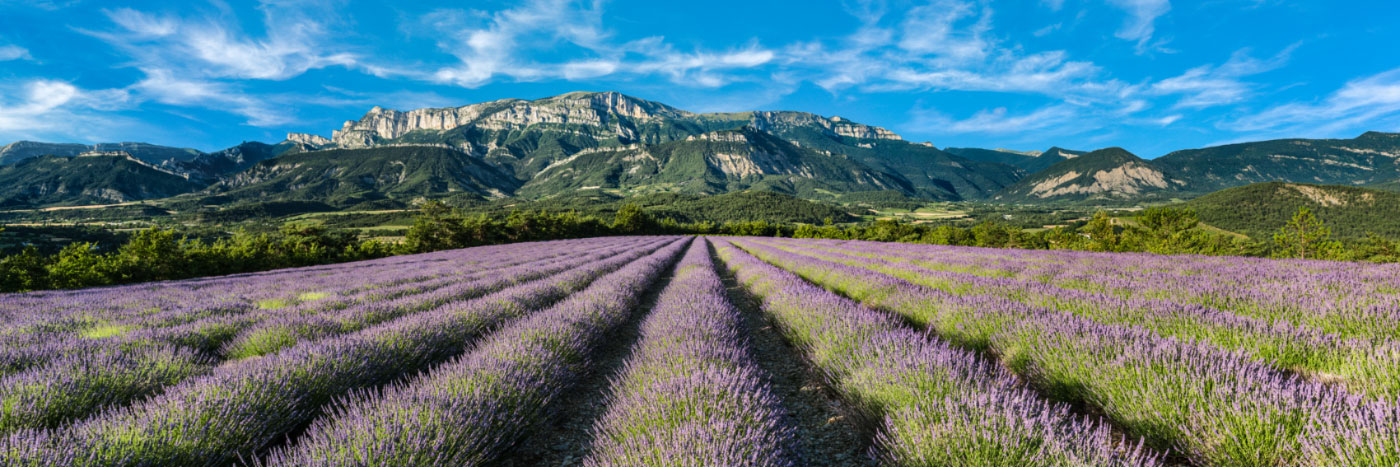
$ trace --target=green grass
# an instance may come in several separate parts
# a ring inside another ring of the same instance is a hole
[[[290,300],[283,298],[275,298],[271,299],[258,300],[257,305],[260,309],[267,310],[272,310],[284,308],[293,304]]]
[[[90,339],[99,339],[121,335],[131,330],[134,327],[126,325],[101,325],[83,331],[81,334],[82,337]]]
[[[325,292],[304,292],[298,296],[298,300],[303,302],[320,300],[328,297],[332,294]]]

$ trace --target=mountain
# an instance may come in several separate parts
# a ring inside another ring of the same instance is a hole
[[[1017,166],[1030,174],[1034,174],[1050,167],[1057,163],[1077,157],[1088,153],[1084,151],[1069,150],[1057,147],[1051,147],[1034,158]]]
[[[1137,203],[1196,196],[1229,187],[1273,180],[1400,188],[1400,134],[1370,132],[1353,139],[1322,140],[1290,139],[1177,151],[1149,162],[1116,147],[1087,153],[1054,147],[1041,152],[970,148],[939,149],[931,143],[911,143],[890,130],[831,116],[791,111],[696,113],[614,92],[575,92],[536,100],[505,99],[456,107],[397,110],[375,107],[357,120],[346,121],[328,137],[294,132],[278,143],[247,142],[212,153],[140,143],[68,144],[19,141],[0,148],[0,161],[18,183],[52,183],[58,159],[31,165],[15,163],[47,154],[68,157],[98,149],[119,149],[144,166],[121,169],[140,176],[131,184],[162,188],[94,198],[81,192],[105,193],[112,183],[80,172],[65,182],[63,196],[11,196],[12,205],[40,206],[108,199],[141,199],[160,193],[202,192],[213,203],[257,199],[321,202],[341,206],[379,199],[391,204],[422,196],[515,197],[549,200],[580,191],[632,196],[653,193],[708,195],[761,189],[805,198],[843,201],[874,200],[909,205],[933,200],[1032,203]],[[12,193],[47,192],[46,185],[11,187]],[[72,184],[91,178],[92,188]],[[183,179],[179,184],[166,183],[171,176]]]
[[[1021,175],[1014,167],[968,160],[925,145],[910,143],[887,130],[842,119],[799,112],[694,113],[612,92],[578,92],[534,100],[507,99],[459,107],[398,111],[375,107],[357,121],[348,121],[329,138],[333,146],[346,149],[403,145],[425,145],[456,149],[487,162],[525,184],[566,159],[600,150],[637,150],[723,130],[747,128],[783,139],[795,146],[812,150],[801,155],[826,154],[841,156],[866,167],[860,170],[883,173],[880,178],[897,180],[900,192],[935,199],[971,199],[987,196],[1016,181]],[[611,168],[590,168],[601,173],[624,168],[619,161]]]
[[[1213,226],[1245,234],[1258,239],[1267,239],[1290,220],[1300,207],[1307,207],[1331,229],[1334,238],[1347,239],[1360,239],[1370,232],[1393,238],[1400,236],[1400,193],[1349,186],[1335,186],[1278,182],[1266,182],[1231,188],[1205,195],[1187,202],[1183,205],[1195,210],[1202,221]]]
[[[1015,151],[1003,149],[993,149],[948,147],[942,150],[954,155],[977,161],[998,163],[1018,167],[1037,159],[1041,153],[1034,151]]]
[[[73,205],[106,204],[168,197],[201,189],[202,185],[122,152],[91,152],[73,156],[42,156],[26,158],[13,165],[0,166],[0,206],[16,207],[42,205]]]
[[[1052,147],[1045,151],[1016,151],[1004,149],[960,148],[945,148],[944,151],[958,156],[977,161],[997,163],[1008,165],[1021,169],[1025,175],[1035,174],[1059,162],[1085,154],[1087,152],[1068,150],[1057,147]]]
[[[203,153],[195,149],[170,147],[137,142],[101,143],[90,145],[71,143],[51,143],[27,141],[19,141],[0,147],[0,165],[9,165],[27,159],[44,155],[53,155],[70,157],[89,152],[124,152],[139,160],[156,165],[169,165],[179,162],[192,160]]]
[[[1173,152],[1154,160],[1154,164],[1177,175],[1187,182],[1187,192],[1206,193],[1226,188],[1260,182],[1281,181],[1341,185],[1360,185],[1389,182],[1400,178],[1400,133],[1369,132],[1352,139],[1287,139],[1235,144]]]
[[[1145,200],[1168,198],[1187,184],[1169,172],[1120,148],[1114,147],[1095,151],[1058,162],[1020,181],[991,198],[996,201],[1026,203],[1065,202],[1135,202]]]
[[[585,150],[545,167],[520,189],[519,194],[530,198],[583,189],[612,189],[628,194],[655,192],[677,192],[703,194],[716,194],[757,188],[812,198],[842,192],[910,189],[904,180],[871,169],[841,155],[804,148],[752,127],[710,132],[656,145],[635,144],[618,148]]]
[[[340,149],[290,153],[262,161],[208,189],[209,202],[224,203],[239,201],[312,201],[343,207],[371,201],[386,200],[403,204],[420,197],[462,194],[473,197],[504,197],[519,187],[515,180],[490,165],[456,150],[436,147],[402,146],[359,149]]]
[[[271,145],[259,142],[245,142],[233,147],[211,153],[204,153],[188,161],[172,164],[170,168],[174,171],[182,174],[193,180],[209,185],[225,179],[251,167],[257,163],[285,153],[305,150],[305,145],[285,141],[276,145]]]

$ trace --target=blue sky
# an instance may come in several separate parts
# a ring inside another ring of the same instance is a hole
[[[1256,0],[1030,0],[1013,2],[964,0],[778,2],[713,0],[702,2],[525,0],[514,2],[397,2],[271,0],[260,2],[114,2],[47,0],[0,0],[0,144],[19,139],[84,142],[138,141],[215,150],[246,140],[276,142],[290,130],[325,135],[375,105],[399,109],[453,106],[509,97],[536,98],[577,90],[614,90],[694,111],[801,110],[894,129],[909,140],[964,146],[1041,150],[1053,145],[1081,149],[1120,146],[1148,158],[1176,149],[1280,137],[1351,137],[1368,130],[1400,131],[1400,4],[1392,0],[1324,1]]]

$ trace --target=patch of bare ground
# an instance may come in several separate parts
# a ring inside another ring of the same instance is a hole
[[[747,292],[716,256],[714,261],[729,293],[729,299],[743,314],[753,354],[760,368],[769,375],[774,394],[780,399],[796,431],[797,447],[802,458],[800,464],[810,466],[872,466],[877,464],[868,455],[870,443],[874,433],[873,427],[859,420],[860,416],[840,400],[834,392],[827,388],[820,374],[805,361],[799,350],[786,341],[772,322],[766,318],[757,299]]]
[[[675,263],[666,275],[659,278],[640,300],[625,323],[606,338],[602,346],[595,350],[591,358],[589,373],[563,398],[554,403],[557,411],[550,425],[540,429],[524,440],[510,453],[493,465],[512,467],[543,466],[581,466],[591,450],[593,425],[606,413],[612,380],[619,377],[639,338],[641,323],[654,307],[661,292],[673,278]],[[679,254],[673,261],[681,259]]]

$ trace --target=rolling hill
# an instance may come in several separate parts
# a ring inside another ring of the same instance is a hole
[[[1354,139],[1287,139],[1235,144],[1198,149],[1174,151],[1151,162],[1186,181],[1190,193],[1206,193],[1230,187],[1262,182],[1281,181],[1338,185],[1363,185],[1400,179],[1400,133],[1368,132]]]
[[[44,205],[78,205],[118,203],[168,197],[197,190],[203,186],[177,174],[169,172],[124,153],[86,153],[76,156],[41,156],[24,159],[13,165],[0,166],[0,206],[21,207]]]
[[[1068,150],[1057,147],[1053,147],[1042,152],[1032,151],[1026,152],[1001,149],[957,148],[945,148],[944,151],[962,157],[978,161],[1004,164],[1019,168],[1027,175],[1034,174],[1059,162],[1085,154],[1087,152]]]
[[[909,194],[936,199],[973,199],[985,197],[1015,182],[1021,175],[1014,167],[965,159],[922,144],[909,143],[888,130],[842,119],[799,112],[694,113],[612,92],[580,92],[534,100],[508,99],[452,108],[399,111],[375,108],[357,121],[348,121],[332,135],[331,142],[339,147],[354,148],[401,144],[433,145],[458,149],[499,168],[524,184],[574,156],[612,149],[649,151],[657,146],[719,131],[747,128],[777,137],[793,145],[814,151],[801,153],[804,157],[819,153],[842,157],[866,166],[864,170],[882,172],[883,178],[900,180],[896,188]],[[611,161],[592,156],[591,174],[631,170],[626,161]],[[610,169],[597,166],[612,163]]]
[[[68,143],[52,143],[28,141],[18,141],[0,147],[0,165],[11,165],[26,159],[45,155],[74,156],[89,152],[124,152],[139,160],[156,165],[170,165],[180,162],[192,160],[203,153],[194,149],[163,146],[137,142],[101,143],[91,145]]]
[[[995,201],[1026,203],[1060,202],[1065,203],[1132,203],[1148,200],[1168,198],[1185,186],[1186,182],[1121,148],[1107,148],[1058,162],[1022,180],[993,197]]]
[[[1290,220],[1300,207],[1307,207],[1332,230],[1333,237],[1343,239],[1360,239],[1370,232],[1391,238],[1400,236],[1400,193],[1349,186],[1321,185],[1278,182],[1266,182],[1222,190],[1186,202],[1181,206],[1194,209],[1203,222],[1224,229],[1245,234],[1258,239],[1267,239]]]
[[[842,156],[803,148],[751,127],[716,131],[656,145],[634,145],[624,148],[583,151],[546,167],[520,189],[519,195],[540,197],[580,189],[613,189],[630,194],[658,192],[677,192],[701,194],[717,194],[758,188],[810,198],[821,198],[823,194],[890,189],[914,191],[905,180],[872,169]]]
[[[502,197],[518,188],[513,179],[501,173],[494,167],[452,149],[408,146],[404,147],[384,147],[353,150],[341,149],[288,154],[262,161],[207,190],[211,201],[220,204],[237,201],[314,201],[344,207],[375,200],[390,200],[406,203],[416,198],[454,194],[482,197]]]

